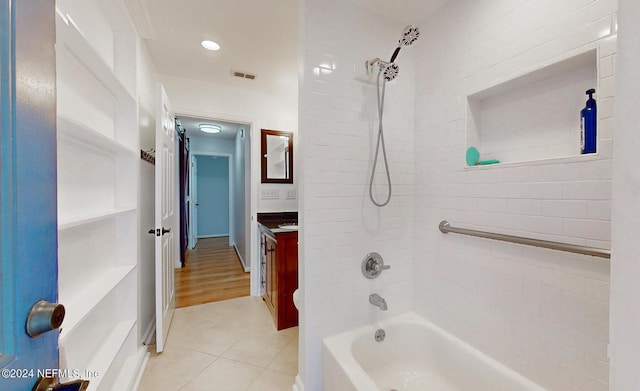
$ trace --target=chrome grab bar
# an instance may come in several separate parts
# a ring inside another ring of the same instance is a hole
[[[611,255],[610,250],[596,248],[578,245],[535,239],[509,235],[488,232],[461,228],[452,227],[446,220],[439,223],[439,230],[443,233],[449,233],[449,232],[466,235],[521,244],[580,254],[610,259]]]

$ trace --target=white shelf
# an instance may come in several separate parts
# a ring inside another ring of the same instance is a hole
[[[542,159],[530,160],[514,162],[504,162],[492,164],[469,166],[465,164],[465,169],[475,170],[494,169],[513,167],[547,165],[594,161],[600,159],[601,157],[599,153],[593,153],[589,154],[585,154]]]
[[[115,154],[136,154],[136,151],[100,133],[89,127],[79,123],[63,115],[58,115],[57,121],[58,137],[66,138],[76,142],[80,142],[104,151],[109,151]]]
[[[129,335],[134,329],[136,323],[135,319],[118,323],[104,340],[99,350],[94,355],[94,359],[87,363],[86,368],[97,373],[97,377],[90,380],[88,391],[94,391],[98,389],[100,384],[107,374],[110,367],[115,360],[119,352],[123,347]]]
[[[57,41],[56,46],[56,50],[66,49],[78,61],[84,65],[118,100],[122,101],[135,103],[135,99],[133,95],[125,86],[116,75],[113,70],[93,48],[75,24],[72,19],[67,16],[62,14],[60,10],[56,8],[56,35]]]
[[[62,331],[60,339],[63,341],[73,334],[75,329],[99,303],[131,273],[136,267],[136,265],[115,267],[105,274],[100,279],[89,284],[87,289],[82,292],[77,292],[72,301],[64,303],[66,310],[66,316],[62,327]]]
[[[135,212],[136,208],[132,207],[133,208],[127,208],[107,210],[86,215],[82,216],[76,216],[63,218],[59,219],[58,224],[58,229],[63,230],[71,228],[78,226],[92,223],[97,221],[104,220],[124,214],[131,212]]]

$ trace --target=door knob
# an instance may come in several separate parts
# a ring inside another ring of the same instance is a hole
[[[162,235],[167,234],[165,233],[169,233],[171,232],[171,228],[167,228],[169,229],[162,227]]]
[[[90,381],[84,380],[79,380],[71,381],[66,383],[62,383],[56,384],[56,377],[40,377],[37,382],[32,389],[32,391],[85,391],[88,387]]]
[[[65,309],[63,305],[48,302],[44,300],[40,300],[32,306],[29,312],[27,320],[26,329],[27,333],[30,337],[35,338],[49,331],[57,329],[62,325],[65,315]]]

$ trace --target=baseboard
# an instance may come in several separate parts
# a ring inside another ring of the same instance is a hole
[[[292,387],[292,391],[304,391],[304,386],[301,379],[299,375],[296,375],[295,379],[295,383]]]
[[[143,346],[140,346],[134,354],[126,359],[119,371],[115,380],[111,385],[111,390],[123,390],[134,391],[138,390],[148,360],[149,354]]]
[[[131,390],[134,391],[138,390],[151,354],[147,351],[149,350],[143,348],[144,353],[139,353],[144,355],[143,356],[137,369],[137,373],[133,381]]]
[[[228,234],[220,234],[216,235],[198,235],[197,238],[199,239],[210,238],[227,237],[230,235]]]
[[[247,266],[242,256],[241,256],[237,247],[234,243],[233,246],[238,257],[244,270],[244,272],[250,272],[251,269],[250,266]]]

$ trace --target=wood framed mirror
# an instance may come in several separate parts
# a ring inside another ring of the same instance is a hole
[[[261,183],[293,183],[293,133],[284,131],[261,129]]]

